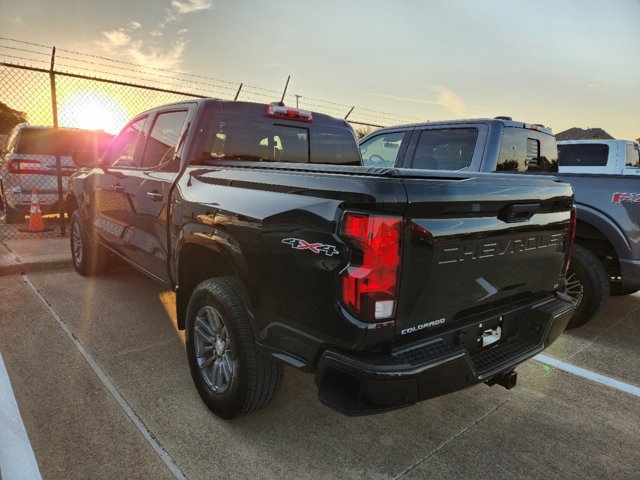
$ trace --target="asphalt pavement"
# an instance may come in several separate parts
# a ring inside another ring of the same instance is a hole
[[[183,335],[175,326],[174,295],[127,266],[119,265],[100,277],[84,278],[60,261],[54,269],[36,269],[0,276],[0,350],[26,432],[42,478],[190,478],[340,479],[505,478],[637,478],[640,471],[640,384],[640,294],[611,298],[606,310],[589,324],[565,334],[544,354],[562,362],[560,369],[533,359],[519,367],[518,386],[512,390],[482,385],[382,415],[348,418],[325,407],[317,400],[312,376],[287,367],[282,390],[270,406],[254,415],[232,421],[219,420],[205,408],[193,386],[186,361]],[[597,375],[619,382],[617,388],[601,384]],[[3,455],[0,437],[0,467],[3,473],[9,470]],[[577,374],[565,371],[563,364],[582,368]]]

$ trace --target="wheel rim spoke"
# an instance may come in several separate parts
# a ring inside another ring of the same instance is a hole
[[[74,259],[76,262],[76,264],[80,264],[82,260],[82,245],[78,222],[74,223],[72,235],[73,241],[73,249]]]
[[[212,393],[217,394],[222,394],[229,388],[234,374],[234,358],[228,332],[222,316],[212,305],[205,305],[196,315],[193,333],[196,361],[202,378]]]

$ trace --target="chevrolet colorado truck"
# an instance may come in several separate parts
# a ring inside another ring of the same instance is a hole
[[[480,172],[552,174],[557,178],[571,184],[575,192],[577,223],[573,253],[564,289],[577,303],[577,308],[567,328],[578,327],[594,317],[606,303],[610,294],[618,295],[634,293],[640,289],[640,195],[638,154],[637,143],[622,141],[610,141],[609,153],[599,163],[611,161],[606,174],[601,170],[599,175],[594,174],[595,153],[587,153],[583,142],[556,143],[551,130],[540,125],[514,121],[505,116],[492,119],[454,120],[389,127],[375,131],[359,141],[364,165],[392,168],[428,169],[466,173]],[[575,159],[579,152],[583,162]],[[558,163],[558,147],[560,151],[560,163]]]
[[[115,254],[176,292],[177,323],[185,331],[187,356],[195,386],[206,405],[221,418],[235,418],[267,405],[278,390],[285,364],[314,374],[320,401],[344,414],[357,415],[387,411],[483,382],[511,387],[516,383],[515,366],[543,350],[561,335],[575,307],[571,299],[559,291],[571,250],[574,221],[571,186],[550,178],[422,171],[362,166],[353,130],[344,120],[274,104],[267,105],[207,99],[159,107],[136,116],[120,133],[97,164],[71,177],[67,200],[70,218],[70,243],[75,270],[84,275],[97,274],[106,267],[107,255]]]

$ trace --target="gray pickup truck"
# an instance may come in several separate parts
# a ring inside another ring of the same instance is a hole
[[[632,294],[640,289],[640,181],[637,174],[579,173],[573,168],[570,173],[564,173],[563,160],[566,156],[560,155],[559,163],[556,141],[551,130],[540,125],[513,121],[507,117],[480,119],[445,121],[388,127],[371,133],[359,142],[364,165],[370,166],[472,172],[547,173],[572,184],[577,208],[576,242],[566,283],[566,290],[579,304],[567,328],[574,328],[587,322],[604,306],[610,293],[616,295]],[[629,170],[636,168],[634,162],[627,162]]]

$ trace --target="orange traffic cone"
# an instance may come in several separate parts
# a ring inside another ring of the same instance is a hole
[[[37,192],[35,188],[32,188],[32,194],[31,201],[29,218],[29,222],[27,232],[33,233],[37,233],[45,231],[41,212],[37,195]]]

